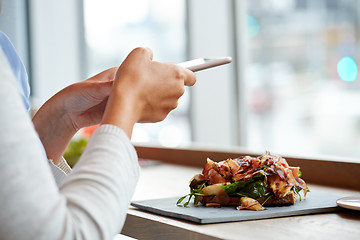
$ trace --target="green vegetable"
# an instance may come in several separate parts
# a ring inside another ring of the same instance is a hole
[[[234,194],[237,190],[238,188],[242,188],[246,185],[245,182],[236,182],[223,186],[220,187],[229,195]]]
[[[264,204],[274,195],[271,193],[267,193],[266,196],[267,194],[267,198],[265,200],[261,205],[264,206]]]
[[[193,196],[194,198],[194,204],[199,196],[203,196],[204,195],[199,193],[203,190],[202,189],[208,184],[205,182],[195,187],[197,188],[191,189],[191,193],[184,196],[179,199],[176,204],[179,205],[180,205],[181,201],[182,203],[186,197],[189,197],[187,201],[185,202],[183,206],[186,207],[187,207],[191,200]]]
[[[260,180],[249,184],[245,187],[242,189],[239,191],[251,198],[255,198],[253,199],[264,197],[266,194],[266,185],[263,180]]]
[[[300,193],[303,189],[303,191],[310,192],[309,188],[308,190],[307,188],[306,190],[296,186],[293,186],[291,190],[293,190],[298,196],[300,201],[302,201],[302,198]]]
[[[221,187],[228,195],[243,196],[253,198],[258,198],[266,196],[266,185],[264,181],[264,176],[270,175],[268,173],[263,170],[265,166],[260,170],[258,171],[260,172],[250,179],[246,181],[241,181],[229,184]]]
[[[236,196],[244,196],[256,199],[262,197],[266,196],[266,185],[262,179],[255,180],[254,178],[247,181],[237,182],[223,186],[220,187],[229,195]]]
[[[85,149],[87,145],[88,141],[85,139],[81,139],[75,140],[75,139],[71,141],[66,150],[64,154],[64,157],[70,166],[71,167],[73,167],[75,165]]]
[[[248,197],[256,199],[257,198],[265,197],[269,195],[269,193],[266,193],[266,185],[264,181],[264,176],[272,175],[263,170],[268,166],[264,166],[257,170],[260,172],[254,176],[249,180],[236,182],[222,186],[220,187],[230,196],[241,196]],[[179,199],[176,204],[179,205],[188,197],[188,199],[183,206],[187,207],[193,196],[194,198],[194,204],[197,200],[198,196],[205,196],[201,193],[203,188],[207,186],[207,182],[203,182],[194,188],[191,187],[191,191],[190,194],[184,196]]]
[[[219,186],[230,196],[238,196],[247,197],[255,199],[262,198],[266,198],[262,203],[263,206],[274,194],[271,192],[266,192],[266,188],[267,188],[266,184],[264,180],[266,176],[272,175],[274,174],[266,172],[266,168],[270,166],[266,165],[257,169],[258,173],[250,179],[246,181],[242,181],[236,182],[222,186]],[[197,181],[199,182],[192,181],[190,194],[185,195],[178,200],[176,204],[178,205],[182,203],[188,196],[188,199],[183,206],[187,207],[193,196],[196,204],[198,196],[206,196],[203,194],[201,194],[203,188],[209,184],[207,182]],[[302,198],[300,194],[301,190],[305,191],[310,192],[309,189],[303,189],[300,187],[295,186],[291,188],[299,197],[300,202]],[[302,173],[299,168],[298,174],[301,178]]]

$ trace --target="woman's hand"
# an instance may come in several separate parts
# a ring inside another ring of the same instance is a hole
[[[106,70],[87,80],[70,85],[59,92],[47,101],[39,110],[33,118],[33,123],[46,151],[48,159],[53,159],[56,164],[63,154],[68,144],[76,132],[83,127],[97,124],[101,121],[107,101],[112,88],[113,82],[117,67]]]
[[[170,63],[163,63],[152,61],[153,55],[150,49],[138,48],[133,50],[119,68],[116,74],[113,88],[108,101],[102,122],[104,124],[113,124],[120,127],[131,137],[133,125],[137,122],[155,122],[163,120],[168,114],[172,110],[177,107],[178,99],[184,94],[184,86],[191,86],[195,84],[196,80],[194,73],[186,69]]]
[[[173,64],[152,61],[152,52],[148,49],[138,48],[133,50],[119,68],[111,68],[87,80],[70,85],[59,92],[47,101],[39,110],[33,118],[33,123],[46,151],[48,158],[53,160],[55,164],[59,161],[71,139],[80,128],[100,123],[120,126],[131,138],[132,128],[136,122],[155,122],[163,120],[171,110],[177,107],[178,100],[184,92],[184,85],[190,86],[195,83],[195,76],[193,72]]]
[[[67,115],[75,131],[76,131],[84,127],[98,124],[102,119],[106,104],[112,88],[114,78],[118,67],[114,67],[100,73],[85,81],[79,82],[69,86],[58,93],[57,96],[62,103],[62,108]]]

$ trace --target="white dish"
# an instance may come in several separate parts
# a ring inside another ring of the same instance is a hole
[[[360,195],[358,196],[344,197],[337,200],[338,207],[339,206],[345,208],[355,210],[359,210],[360,212]]]

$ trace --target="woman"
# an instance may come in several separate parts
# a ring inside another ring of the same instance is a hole
[[[152,61],[152,53],[149,49],[139,48],[133,50],[119,67],[109,69],[85,81],[73,84],[57,93],[42,106],[31,121],[26,110],[28,106],[27,99],[29,94],[26,76],[22,63],[5,35],[0,33],[0,127],[0,194],[1,203],[0,220],[0,239],[110,239],[121,231],[125,218],[127,209],[138,179],[139,171],[136,153],[129,140],[131,136],[133,127],[136,122],[155,122],[163,120],[172,109],[176,108],[178,99],[184,93],[184,85],[191,86],[196,82],[193,72],[173,64]],[[93,134],[84,153],[71,172],[62,156],[71,138],[81,128],[100,123],[100,127]]]

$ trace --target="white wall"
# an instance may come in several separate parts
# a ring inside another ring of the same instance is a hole
[[[239,134],[237,118],[238,107],[236,94],[237,90],[237,79],[235,69],[236,65],[235,42],[235,34],[233,30],[234,25],[232,11],[232,1],[206,0],[188,1],[189,48],[190,58],[204,57],[229,56],[234,57],[234,62],[229,65],[222,66],[197,73],[197,84],[191,89],[192,97],[192,106],[193,137],[195,142],[201,142],[201,144],[222,145],[236,145],[238,142]]]
[[[77,81],[82,80],[83,74],[82,54],[83,48],[83,36],[82,1],[64,0],[60,1],[56,0],[30,0],[31,42],[32,64],[32,76],[34,80],[33,90],[33,96],[37,104],[41,104],[56,92],[68,85]]]

